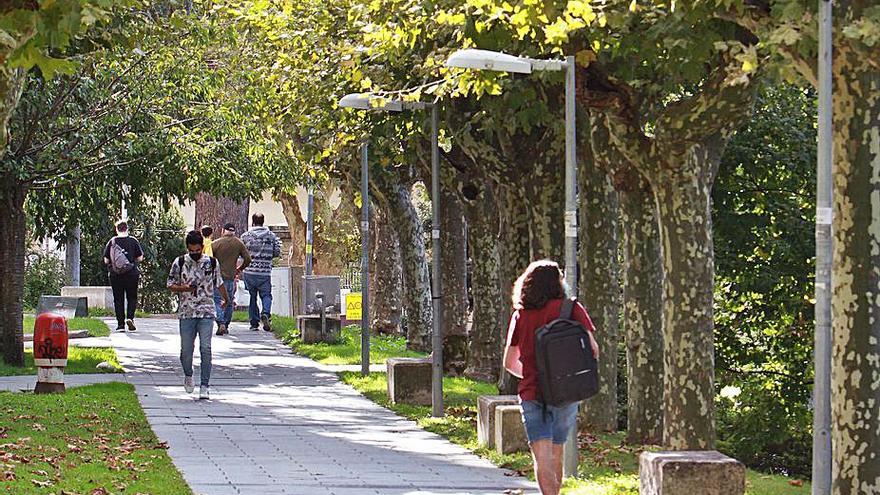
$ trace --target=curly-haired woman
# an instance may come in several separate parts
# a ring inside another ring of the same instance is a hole
[[[521,378],[518,391],[523,412],[523,418],[534,462],[535,473],[542,495],[558,495],[562,479],[563,446],[571,431],[576,425],[578,402],[558,407],[543,404],[538,379],[535,354],[535,334],[538,329],[559,317],[566,294],[566,287],[563,275],[557,263],[547,260],[532,262],[517,280],[513,292],[513,307],[515,311],[511,317],[504,356],[504,366],[513,375]],[[594,356],[599,357],[598,346],[593,336],[594,327],[584,307],[578,302],[572,310],[572,319],[581,323],[588,332]]]

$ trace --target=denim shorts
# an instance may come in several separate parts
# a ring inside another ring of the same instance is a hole
[[[522,415],[529,443],[541,440],[552,440],[553,444],[560,445],[565,443],[572,429],[576,424],[578,408],[578,403],[573,403],[559,407],[547,405],[545,416],[543,403],[536,401],[521,401]]]

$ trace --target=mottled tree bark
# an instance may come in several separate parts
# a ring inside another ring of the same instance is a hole
[[[659,227],[663,246],[663,268],[666,275],[663,289],[664,319],[664,445],[675,450],[697,449],[704,450],[714,448],[715,437],[714,420],[714,328],[713,316],[714,290],[714,253],[711,223],[711,190],[725,142],[717,135],[701,144],[690,146],[684,166],[662,169],[658,175],[654,192],[658,208]]]
[[[424,243],[423,228],[413,205],[409,188],[405,185],[397,184],[391,186],[386,198],[391,216],[395,219],[395,229],[398,235],[401,255],[405,293],[404,304],[407,326],[407,347],[413,350],[428,352],[431,347],[432,319],[432,310],[431,289]]]
[[[524,199],[528,207],[530,235],[531,261],[542,259],[551,259],[564,265],[564,178],[561,173],[564,169],[561,161],[553,167],[537,164],[523,186],[526,195]]]
[[[663,277],[660,242],[655,203],[653,192],[647,180],[615,146],[610,140],[607,126],[602,118],[592,118],[590,143],[596,165],[610,174],[619,199],[623,239],[623,326],[626,338],[627,368],[627,441],[637,445],[661,443],[663,423],[663,386],[664,380],[662,311],[662,285]]]
[[[290,245],[287,253],[289,266],[305,266],[306,223],[302,219],[301,211],[295,194],[283,190],[276,192],[275,195],[282,206],[283,213],[287,222],[291,238]]]
[[[584,404],[581,410],[580,424],[593,431],[616,431],[618,426],[617,409],[617,361],[619,338],[620,289],[619,280],[618,204],[617,195],[605,171],[595,166],[588,146],[582,147],[578,183],[580,195],[579,216],[579,243],[578,256],[580,268],[579,299],[585,306],[596,328],[596,338],[600,351],[598,375],[600,386],[598,393]]]
[[[0,237],[0,278],[3,282],[0,286],[0,353],[6,363],[15,366],[24,366],[22,299],[24,280],[26,249],[26,219],[24,204],[27,191],[27,187],[14,177],[7,175],[0,180],[0,232],[4,232]]]
[[[2,64],[0,67],[0,159],[4,156],[9,144],[8,123],[14,111],[17,106],[25,86],[26,80],[26,72],[21,69],[14,69]]]
[[[339,240],[352,231],[359,228],[359,223],[356,219],[358,213],[352,201],[342,200],[335,210],[328,199],[335,186],[331,183],[324,188],[315,191],[313,216],[314,222],[313,245],[313,274],[318,275],[339,276],[346,270],[352,254],[348,249],[348,244]],[[288,249],[288,261],[291,266],[305,266],[306,225],[296,195],[285,191],[276,191],[275,196],[281,203],[291,236]]]
[[[448,187],[441,192],[440,210],[441,248],[441,285],[443,289],[442,310],[443,360],[444,374],[451,376],[457,376],[464,372],[467,365],[468,337],[467,326],[469,306],[467,292],[467,228],[462,204],[456,192]],[[448,186],[450,181],[444,181]]]
[[[705,80],[698,91],[666,106],[656,119],[653,136],[645,135],[641,122],[643,109],[635,90],[594,73],[585,91],[579,93],[588,106],[593,105],[604,114],[610,130],[611,140],[620,151],[649,182],[655,195],[663,258],[664,410],[663,445],[670,450],[706,450],[715,448],[714,413],[714,325],[713,318],[714,268],[710,208],[710,196],[720,156],[733,132],[750,115],[755,94],[751,76],[747,73],[733,80],[729,73],[741,66],[737,61],[722,61]]]
[[[230,222],[234,224],[238,235],[248,230],[249,199],[237,202],[224,197],[216,197],[207,193],[199,193],[196,198],[195,207],[195,226],[197,230],[206,225],[212,226],[214,232],[213,238],[219,238],[224,223]]]
[[[832,272],[833,294],[832,304],[833,320],[832,379],[833,494],[837,495],[880,494],[880,359],[880,69],[869,61],[880,59],[880,49],[858,51],[843,40],[836,40],[834,58],[834,116],[833,267]],[[856,2],[844,2],[838,15],[855,8]]]
[[[506,299],[502,285],[500,235],[500,217],[491,185],[487,182],[482,184],[475,184],[465,190],[465,199],[464,203],[467,217],[468,239],[473,265],[471,292],[473,299],[472,324],[470,331],[470,341],[468,363],[465,375],[476,380],[488,382],[497,382],[500,376],[504,334],[510,310],[509,299]]]
[[[662,441],[664,364],[663,360],[662,293],[663,269],[661,259],[661,250],[654,198],[649,184],[635,172],[633,180],[622,187],[618,187],[624,240],[624,327],[626,338],[627,362],[627,441],[633,444],[658,444]]]
[[[65,246],[65,266],[67,283],[73,286],[79,286],[81,278],[81,241],[82,233],[81,228],[78,224],[70,234]]]
[[[503,348],[506,338],[507,324],[512,312],[512,294],[513,284],[519,276],[528,266],[532,260],[530,234],[529,212],[524,192],[515,186],[505,185],[499,186],[496,201],[499,208],[501,221],[500,232],[501,279],[503,300],[505,309],[501,330],[500,346]],[[517,394],[518,380],[503,369],[499,383],[499,391],[503,394]]]
[[[381,207],[375,201],[376,205],[371,211],[372,239],[370,281],[370,299],[371,327],[372,331],[381,334],[396,334],[400,332],[403,286],[401,255],[397,235],[388,217],[387,206]]]

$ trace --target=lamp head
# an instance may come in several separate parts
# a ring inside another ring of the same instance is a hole
[[[532,72],[532,65],[529,60],[504,53],[484,50],[472,49],[466,49],[455,52],[450,56],[445,65],[450,67],[520,73],[528,74]]]

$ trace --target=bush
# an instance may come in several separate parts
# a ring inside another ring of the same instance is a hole
[[[718,426],[718,450],[741,461],[751,468],[761,471],[809,479],[811,474],[812,429],[811,424],[812,415],[805,400],[801,402],[786,400],[791,394],[779,389],[784,383],[764,380],[741,381],[741,388],[737,386],[725,386],[716,397],[716,419]]]
[[[32,310],[37,307],[41,295],[58,295],[65,284],[66,280],[64,263],[56,254],[35,250],[28,253],[25,265],[25,275],[23,301],[24,308]]]

